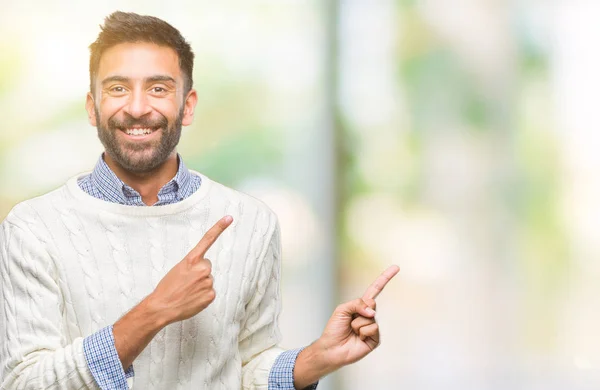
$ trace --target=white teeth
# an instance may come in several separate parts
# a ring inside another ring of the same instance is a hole
[[[152,130],[147,128],[142,129],[136,128],[134,129],[126,129],[126,133],[129,135],[138,136],[151,134],[152,132]]]

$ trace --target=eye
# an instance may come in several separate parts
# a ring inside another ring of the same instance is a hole
[[[156,86],[152,88],[151,91],[155,93],[161,94],[166,92],[166,89],[162,87],[158,86]]]
[[[109,89],[109,91],[113,93],[120,94],[125,92],[125,88],[121,86],[114,86]]]

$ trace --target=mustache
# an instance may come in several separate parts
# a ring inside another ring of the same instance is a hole
[[[123,120],[118,119],[114,117],[108,119],[107,123],[110,128],[115,128],[122,129],[135,127],[144,128],[156,129],[161,128],[165,128],[169,125],[166,117],[162,116],[157,119],[144,118],[144,117],[139,118],[135,118],[127,114],[126,113]]]

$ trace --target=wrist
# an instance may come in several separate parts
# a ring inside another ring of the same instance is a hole
[[[323,377],[339,368],[331,360],[327,358],[327,350],[319,340],[316,341],[302,350],[298,355],[294,369],[294,384],[297,389],[302,389],[311,385],[319,380]]]
[[[131,366],[136,358],[159,331],[167,325],[168,323],[162,314],[157,302],[148,297],[113,324],[113,334],[116,351],[124,369],[126,369]]]
[[[139,305],[139,309],[143,312],[144,317],[150,322],[150,326],[157,329],[159,331],[166,326],[176,321],[170,316],[170,309],[163,304],[162,304],[160,300],[152,293],[145,298]]]

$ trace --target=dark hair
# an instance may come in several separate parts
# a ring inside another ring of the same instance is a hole
[[[190,45],[183,37],[178,30],[166,22],[156,17],[115,11],[106,18],[96,41],[89,46],[91,52],[89,65],[90,79],[90,89],[94,94],[94,86],[97,75],[101,57],[106,50],[121,43],[147,42],[171,48],[177,53],[181,70],[184,77],[184,95],[192,88],[193,80],[192,76],[194,55]]]

